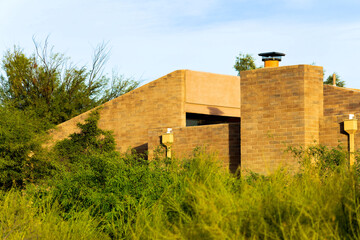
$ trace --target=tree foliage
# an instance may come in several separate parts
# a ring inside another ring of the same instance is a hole
[[[257,68],[255,64],[255,59],[249,54],[244,54],[240,53],[239,56],[236,57],[236,59],[234,67],[237,72],[240,77],[240,72],[243,71],[255,69]]]
[[[0,189],[8,189],[11,187],[22,187],[28,182],[33,182],[44,177],[49,175],[54,167],[52,163],[46,158],[41,147],[44,137],[43,124],[40,119],[37,119],[35,114],[29,110],[23,111],[9,106],[7,107],[0,107]]]
[[[21,48],[15,47],[6,51],[2,60],[3,73],[0,77],[0,188],[7,189],[15,186],[22,187],[28,182],[34,182],[50,175],[53,170],[58,169],[59,165],[54,165],[51,159],[57,159],[54,154],[41,147],[44,141],[45,131],[54,125],[60,123],[136,88],[140,83],[115,73],[109,78],[103,70],[108,57],[108,52],[106,44],[101,44],[95,49],[91,66],[77,66],[72,64],[64,54],[54,52],[53,47],[49,47],[46,39],[43,45],[35,42],[35,51],[27,56]],[[98,112],[90,114],[90,118],[86,120],[85,124],[79,124],[82,133],[70,135],[70,139],[62,141],[62,155],[58,152],[62,159],[70,162],[82,156],[87,152],[102,154],[108,152],[114,153],[115,143],[110,133],[97,129],[96,124],[99,117]],[[71,149],[65,152],[67,146]]]
[[[341,80],[340,76],[336,73],[334,73],[336,77],[336,86],[341,87],[345,87],[345,81],[343,80]],[[329,75],[325,81],[324,80],[324,84],[333,85],[333,75]]]
[[[140,84],[141,83],[130,78],[126,78],[122,75],[120,75],[116,72],[115,71],[112,73],[112,77],[110,87],[105,90],[103,95],[101,99],[101,103],[103,103],[109,101],[122,95],[133,90],[139,86]]]
[[[106,44],[102,44],[97,47],[94,52],[91,67],[73,65],[64,54],[54,52],[53,47],[49,47],[46,39],[43,46],[34,41],[35,47],[35,52],[28,57],[21,48],[15,46],[13,50],[8,50],[3,57],[2,66],[5,74],[0,77],[0,100],[2,104],[10,104],[21,110],[29,109],[35,111],[40,118],[46,119],[53,124],[58,124],[99,105],[137,87],[140,83],[131,79],[127,79],[120,75],[113,75],[112,79],[102,72],[108,57],[108,52]]]

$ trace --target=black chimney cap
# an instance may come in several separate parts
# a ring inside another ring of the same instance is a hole
[[[259,56],[266,57],[276,57],[285,56],[285,55],[284,53],[276,52],[265,52],[267,53],[262,53],[258,54]]]
[[[281,56],[285,56],[285,54],[284,53],[276,52],[268,52],[264,53],[261,53],[257,55],[262,56],[262,61],[266,61],[271,60],[281,61]]]

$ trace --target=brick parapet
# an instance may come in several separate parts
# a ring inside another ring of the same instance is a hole
[[[175,158],[182,158],[190,156],[196,147],[206,147],[206,151],[217,153],[219,158],[223,161],[223,165],[234,173],[239,166],[240,160],[240,123],[232,123],[230,124],[222,124],[210,125],[187,127],[173,128],[172,131],[174,135],[174,142],[172,146],[172,153]],[[154,157],[154,150],[158,149],[159,147],[165,150],[160,141],[160,136],[166,132],[167,128],[155,128],[148,131],[149,160]]]

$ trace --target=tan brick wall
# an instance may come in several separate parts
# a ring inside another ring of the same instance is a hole
[[[240,117],[240,76],[234,76],[210,73],[186,70],[186,76],[185,87],[186,91],[185,102],[185,108],[186,112],[195,113]]]
[[[322,118],[323,107],[322,96],[322,86],[323,72],[321,67],[305,65],[297,65],[295,66],[290,66],[271,68],[266,68],[242,72],[241,75],[241,166],[244,170],[249,169],[256,172],[262,173],[266,173],[275,169],[280,165],[287,165],[294,168],[298,162],[283,152],[287,145],[300,145],[305,146],[315,141],[319,141],[319,125]]]
[[[314,141],[319,144],[320,140],[320,124],[323,118],[323,73],[322,68],[318,67],[304,67],[304,101],[305,107],[304,111],[305,117],[305,144],[308,145],[314,143]]]
[[[334,115],[354,113],[360,113],[360,90],[358,90],[343,88],[330,85],[324,85],[324,116],[329,116]]]
[[[224,167],[228,168],[230,171],[235,172],[239,165],[240,161],[240,123],[232,123],[230,124],[220,124],[200,126],[176,128],[173,128],[174,140],[172,148],[172,153],[174,157],[181,158],[186,157],[192,154],[194,148],[205,146],[208,151],[217,153],[219,157],[224,163]],[[149,129],[149,158],[153,158],[153,150],[160,146],[161,148],[166,149],[160,145],[160,136],[166,132],[166,128]]]
[[[324,118],[320,126],[320,143],[326,145],[330,147],[335,147],[340,144],[347,148],[348,146],[348,135],[343,130],[343,123],[346,118],[347,120],[350,114],[356,114],[357,119],[360,119],[360,92],[359,90],[343,88],[329,85],[324,85]],[[355,136],[355,148],[358,149],[360,148],[360,131]],[[360,129],[360,125],[358,128]]]
[[[117,98],[102,105],[100,114],[99,127],[103,129],[113,131],[117,145],[117,150],[122,151],[126,151],[129,147],[134,148],[142,152],[147,150],[148,129],[159,127],[176,127],[185,126],[186,122],[184,108],[184,80],[185,70],[177,70],[155,81],[149,83],[143,86]],[[54,140],[63,139],[76,130],[76,122],[81,122],[86,119],[87,113],[85,113],[59,125],[52,135]]]

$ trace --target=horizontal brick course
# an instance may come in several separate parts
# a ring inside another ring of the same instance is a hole
[[[343,124],[344,120],[348,119],[350,114],[355,114],[356,118],[360,120],[360,91],[355,89],[350,89],[338,87],[330,85],[324,85],[324,117],[321,123],[320,128],[320,143],[326,145],[330,147],[335,147],[341,145],[346,149],[348,146],[348,135],[343,129]],[[358,149],[360,148],[360,131],[355,134],[355,148]]]

